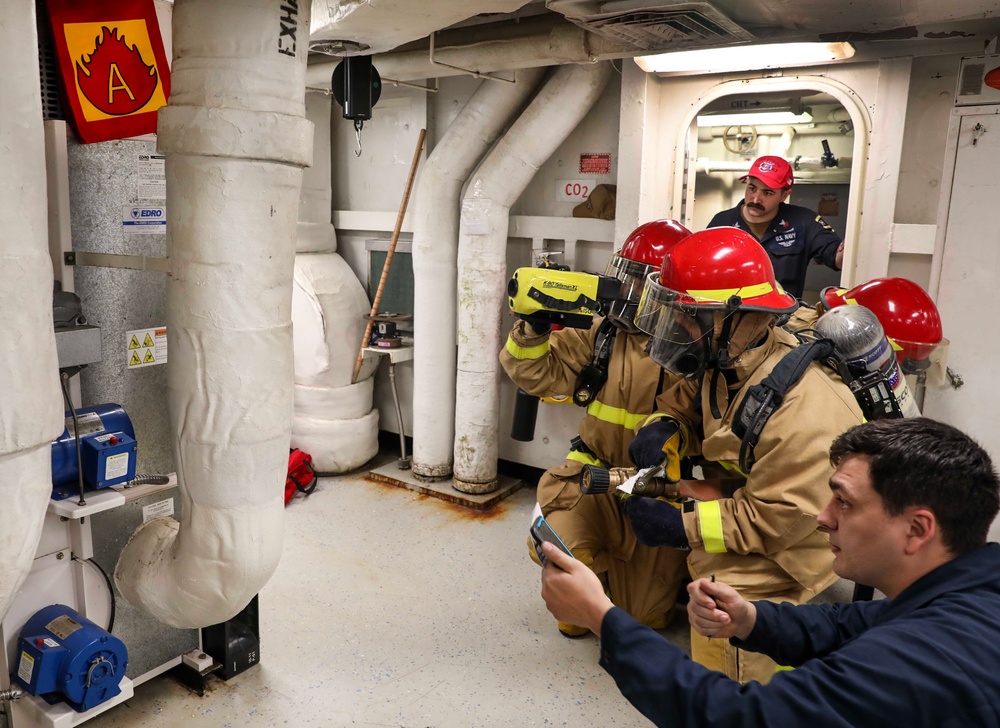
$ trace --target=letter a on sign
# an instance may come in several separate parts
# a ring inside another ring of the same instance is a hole
[[[156,132],[157,110],[168,102],[170,83],[170,73],[152,0],[47,0],[47,6],[53,31],[61,78],[72,113],[71,120],[80,142],[89,143],[136,136]]]

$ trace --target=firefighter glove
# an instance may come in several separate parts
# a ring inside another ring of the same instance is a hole
[[[633,496],[625,499],[623,504],[638,542],[646,546],[665,546],[677,549],[690,549],[684,526],[681,510],[670,502],[652,498]]]
[[[675,419],[664,418],[643,426],[629,445],[629,455],[634,464],[641,469],[662,464],[664,471],[662,477],[670,483],[677,483],[681,478],[680,462],[681,458],[681,432],[679,423]]]

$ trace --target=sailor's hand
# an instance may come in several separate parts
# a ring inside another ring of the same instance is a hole
[[[711,638],[733,638],[744,639],[751,633],[756,622],[756,609],[752,602],[746,600],[732,587],[727,584],[702,578],[694,581],[687,588],[689,593],[688,612],[690,624],[700,635]]]

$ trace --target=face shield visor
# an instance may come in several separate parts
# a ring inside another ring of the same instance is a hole
[[[650,340],[647,351],[651,358],[673,375],[687,379],[699,378],[705,371],[710,358],[714,327],[714,316],[723,306],[696,303],[689,295],[658,285],[659,273],[653,273],[647,280],[636,312],[635,323],[638,329],[650,335]]]
[[[620,289],[614,300],[607,309],[606,317],[627,333],[635,334],[639,332],[634,322],[637,306],[641,298],[647,274],[654,270],[654,266],[630,260],[619,255],[615,254],[609,263],[605,275],[618,279],[621,283]]]

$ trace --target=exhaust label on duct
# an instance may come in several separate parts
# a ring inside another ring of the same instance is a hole
[[[297,35],[299,10],[297,0],[285,0],[280,7],[278,46],[278,53],[295,57],[297,48]]]
[[[125,234],[152,234],[165,235],[166,229],[166,208],[161,206],[157,207],[137,206],[123,206],[123,229]]]

